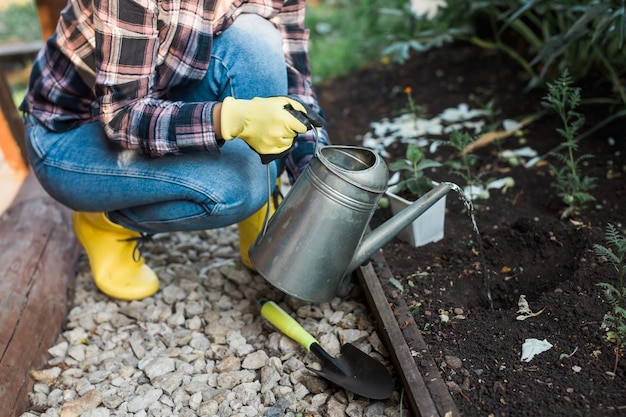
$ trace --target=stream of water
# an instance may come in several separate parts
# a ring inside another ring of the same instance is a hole
[[[482,243],[482,238],[479,230],[477,224],[474,211],[474,206],[470,197],[465,193],[461,187],[454,183],[450,182],[442,182],[441,184],[448,186],[452,191],[456,192],[466,208],[472,224],[476,237],[479,253],[483,276],[487,299],[488,301],[490,310],[493,310],[493,301],[491,291],[491,277],[485,261],[483,244]]]

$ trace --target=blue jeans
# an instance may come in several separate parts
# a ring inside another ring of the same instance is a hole
[[[58,133],[48,130],[31,116],[27,118],[27,146],[30,160],[35,173],[45,190],[54,198],[71,209],[79,211],[106,212],[111,221],[133,230],[147,233],[200,230],[224,227],[243,220],[255,212],[267,201],[268,189],[267,167],[261,164],[259,156],[242,140],[226,141],[219,154],[194,153],[156,158],[147,157],[136,152],[113,148],[106,137],[100,122],[89,123],[67,132]],[[244,99],[287,94],[287,74],[280,35],[273,25],[257,15],[242,15],[220,36],[215,39],[209,68],[204,79],[174,89],[169,96],[172,100],[193,101],[222,101],[227,95]],[[281,162],[270,163],[270,183],[275,184]]]

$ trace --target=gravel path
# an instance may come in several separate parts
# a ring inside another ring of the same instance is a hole
[[[50,358],[46,367],[32,372],[35,384],[30,396],[32,408],[21,417],[45,416],[82,417],[133,416],[284,416],[367,417],[408,415],[400,408],[398,388],[390,400],[376,401],[366,399],[334,386],[307,370],[306,365],[316,365],[316,357],[277,331],[260,316],[257,300],[264,298],[276,301],[314,335],[331,355],[338,354],[341,344],[350,342],[387,365],[394,376],[385,347],[379,338],[357,288],[345,299],[336,298],[329,303],[309,304],[286,296],[240,265],[236,226],[222,229],[193,233],[178,233],[156,236],[145,248],[144,255],[161,279],[161,289],[154,297],[134,302],[115,301],[98,292],[94,287],[86,258],[82,255],[79,263],[71,307],[64,330],[56,345],[49,349]]]

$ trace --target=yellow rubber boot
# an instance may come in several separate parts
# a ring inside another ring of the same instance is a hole
[[[249,217],[238,223],[239,237],[239,245],[242,263],[249,269],[256,272],[256,271],[250,260],[248,252],[250,248],[264,227],[268,204],[270,205],[269,219],[274,214],[278,206],[282,201],[282,196],[280,193],[280,179],[278,179],[276,183],[276,188],[269,202],[262,206],[259,210]]]
[[[134,259],[133,255],[140,233],[125,228],[112,222],[102,213],[73,212],[73,230],[88,256],[95,284],[102,292],[111,297],[122,300],[141,300],[158,292],[159,284],[158,278],[152,269],[147,266],[142,258]]]

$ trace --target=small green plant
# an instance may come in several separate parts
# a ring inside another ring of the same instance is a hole
[[[417,105],[414,100],[412,94],[412,89],[410,86],[406,86],[403,91],[407,97],[407,108],[403,109],[403,113],[406,113],[414,115],[417,118],[424,115],[426,112],[426,107],[423,105]]]
[[[483,183],[483,178],[486,173],[476,173],[476,165],[479,159],[477,155],[466,151],[467,147],[475,140],[468,132],[462,132],[457,130],[453,130],[447,143],[450,146],[455,150],[457,157],[447,160],[445,164],[450,170],[454,174],[462,178],[466,186],[470,199],[474,200],[477,197],[488,198],[480,193],[487,193]]]
[[[580,168],[583,161],[593,156],[588,154],[576,156],[580,139],[577,134],[584,123],[584,117],[575,110],[580,102],[580,89],[572,86],[572,79],[566,70],[556,81],[548,83],[548,93],[541,104],[557,113],[563,123],[563,127],[556,130],[564,139],[562,146],[550,154],[560,163],[560,167],[551,163],[550,167],[555,177],[554,185],[562,201],[566,206],[561,215],[562,220],[573,215],[578,215],[587,208],[588,203],[596,200],[590,192],[595,186],[595,178],[581,175]]]
[[[461,132],[457,130],[452,131],[448,145],[452,147],[459,155],[459,160],[450,160],[447,164],[452,170],[455,173],[463,178],[468,185],[472,185],[474,183],[473,174],[473,167],[476,163],[478,159],[474,154],[464,152],[466,148],[473,140],[470,134],[466,132]]]
[[[426,158],[426,154],[421,148],[411,142],[406,149],[405,159],[395,161],[389,164],[389,171],[400,173],[400,181],[395,185],[394,192],[396,194],[406,192],[415,196],[420,196],[426,193],[433,187],[433,180],[427,176],[424,171],[427,169],[441,166],[442,164],[436,161]]]
[[[608,283],[598,283],[597,285],[603,289],[605,297],[613,311],[604,316],[602,327],[607,330],[606,339],[615,344],[615,359],[613,372],[616,371],[619,359],[623,355],[626,344],[626,285],[624,281],[626,276],[626,238],[619,232],[615,226],[609,223],[606,227],[605,237],[608,247],[595,243],[594,248],[596,255],[605,259],[612,265],[616,272],[617,276],[617,281],[616,285]]]

